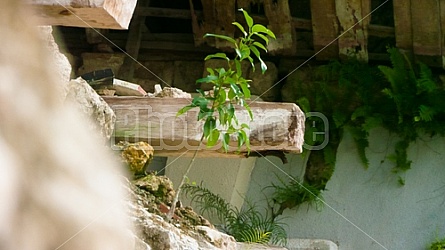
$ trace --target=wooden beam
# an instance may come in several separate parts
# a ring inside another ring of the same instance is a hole
[[[190,10],[182,9],[160,8],[154,7],[139,7],[135,9],[135,14],[142,16],[161,17],[165,17],[179,19],[191,19],[191,12]],[[202,18],[202,11],[195,11],[195,12],[199,18]]]
[[[316,53],[319,52],[316,56],[316,60],[329,60],[333,59],[338,58],[339,49],[338,48],[338,41],[336,40],[339,34],[339,26],[338,21],[336,15],[335,4],[335,0],[312,0],[311,3],[312,28],[313,32],[313,37],[314,49]],[[331,44],[328,47],[324,48],[327,44]],[[324,8],[320,8],[321,5]],[[319,50],[323,49],[323,51]]]
[[[395,28],[386,26],[376,25],[370,24],[368,27],[368,36],[383,37],[395,37]]]
[[[411,8],[411,0],[393,0],[395,34],[396,42],[396,46],[401,49],[412,51],[413,45],[412,35],[413,35],[412,31]]]
[[[143,41],[141,44],[140,48],[143,49],[151,49],[168,50],[183,51],[194,52],[192,51],[199,52],[205,52],[212,53],[217,51],[213,48],[205,45],[199,47],[195,47],[195,45],[191,43],[171,42],[167,42],[147,41]]]
[[[192,2],[192,0],[189,0],[190,4],[190,10],[192,21],[192,25],[196,47],[203,44],[207,44],[222,49],[231,47],[231,44],[225,40],[212,38],[208,39],[203,38],[203,34],[210,33],[232,37],[234,36],[235,28],[232,24],[236,19],[235,12],[235,1],[219,0],[207,1],[209,0],[202,0],[203,12],[202,18],[198,18]]]
[[[55,25],[81,27],[92,28],[117,29],[127,29],[135,8],[137,0],[91,0],[87,1],[81,0],[28,0],[35,12],[39,25]]]
[[[282,0],[264,0],[264,6],[265,14],[269,22],[268,28],[274,32],[277,38],[276,40],[271,39],[268,47],[270,54],[286,53],[295,54],[297,46],[296,43],[296,37],[295,28],[293,25],[288,1]]]
[[[440,22],[441,40],[441,46],[442,68],[444,68],[445,70],[445,3],[443,2],[439,2],[440,6]]]
[[[339,44],[339,50],[340,58],[346,59],[354,56],[357,60],[368,62],[367,40],[367,28],[370,21],[370,17],[364,19],[365,16],[370,13],[371,5],[370,0],[335,0],[337,17],[338,17],[340,25],[340,33],[347,31],[344,35],[340,36],[338,40]]]
[[[441,56],[441,45],[440,16],[440,10],[439,1],[435,0],[422,0],[424,1],[411,0],[411,15],[413,47],[414,54],[418,55],[433,56]]]
[[[185,115],[177,117],[176,114],[179,109],[191,103],[191,99],[173,98],[115,97],[104,97],[105,101],[109,104],[116,114],[116,122],[114,136],[114,141],[145,141],[152,145],[158,156],[170,156],[174,155],[191,154],[197,149],[202,132],[202,122],[197,122],[197,110],[191,110]],[[239,121],[249,124],[251,129],[248,135],[250,139],[251,151],[264,151],[277,150],[301,154],[303,145],[305,115],[298,106],[292,103],[281,103],[255,102],[250,104],[255,120],[249,121],[247,112],[237,112]],[[246,154],[247,150],[242,147],[241,155],[237,154],[237,141],[232,138],[230,150],[227,154],[222,151],[220,144],[211,149],[202,144],[198,157],[240,157]]]
[[[132,19],[129,30],[127,40],[126,47],[125,47],[127,54],[124,60],[124,62],[118,74],[118,78],[128,81],[133,81],[134,73],[135,63],[138,59],[139,52],[142,36],[142,30],[145,25],[145,16],[141,16],[137,14],[135,14]],[[149,0],[144,1],[139,0],[138,6],[149,4]]]
[[[179,9],[160,8],[150,7],[139,7],[134,11],[139,15],[143,16],[160,17],[172,18],[181,19],[185,19],[187,20],[192,19],[191,10]],[[299,18],[292,17],[292,24],[294,28],[308,31],[312,30],[311,20]],[[258,23],[267,24],[268,22],[267,17],[260,15],[251,14],[252,18]],[[194,10],[195,15],[199,19],[203,19],[203,12],[199,10]],[[236,20],[240,21],[244,20],[243,14],[237,12],[235,16],[236,16]]]

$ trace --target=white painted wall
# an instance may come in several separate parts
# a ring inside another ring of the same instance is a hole
[[[188,175],[189,181],[199,184],[202,182],[204,187],[219,195],[235,207],[240,208],[243,206],[244,200],[244,196],[248,190],[252,170],[255,164],[256,158],[252,157],[250,158],[197,158]],[[174,184],[175,188],[177,188],[188,165],[191,159],[184,157],[179,158],[169,157],[166,169],[166,175],[171,179]],[[181,200],[183,201],[185,205],[189,205],[190,203],[186,197],[182,196]]]
[[[362,166],[356,152],[355,145],[350,135],[346,133],[339,147],[336,169],[324,193],[326,204],[322,211],[318,212],[313,208],[303,205],[296,210],[286,210],[282,217],[284,222],[288,225],[288,232],[289,238],[327,239],[337,243],[341,250],[375,250],[380,249],[403,250],[413,250],[426,249],[427,245],[437,236],[445,237],[445,139],[441,137],[425,138],[409,148],[409,158],[413,160],[412,169],[405,173],[406,185],[400,188],[397,183],[397,176],[390,173],[392,166],[388,161],[381,162],[387,155],[392,153],[392,147],[397,138],[389,135],[384,129],[377,129],[371,133],[370,147],[367,151],[370,158],[370,168],[366,171]],[[252,174],[247,198],[259,200],[259,205],[264,204],[263,188],[276,179],[273,173],[277,173],[280,178],[289,178],[278,169],[294,175],[300,174],[303,162],[300,156],[294,155],[289,158],[289,164],[284,165],[276,158],[258,158]]]
[[[436,236],[445,237],[445,154],[445,139],[441,137],[426,137],[410,147],[409,158],[413,160],[412,169],[405,173],[406,186],[400,187],[397,183],[397,175],[391,174],[392,165],[388,161],[382,162],[392,151],[396,138],[380,128],[371,133],[370,147],[367,152],[370,159],[370,168],[366,171],[361,164],[357,154],[355,145],[350,135],[346,133],[339,147],[336,169],[324,193],[326,205],[320,213],[306,204],[295,210],[286,210],[281,218],[288,226],[288,238],[328,239],[338,244],[340,250],[351,250],[362,249],[371,250],[384,249],[407,250],[424,249]],[[256,202],[259,209],[266,207],[265,196],[271,193],[272,189],[264,188],[273,182],[278,183],[277,177],[289,181],[287,174],[298,176],[302,173],[303,161],[301,155],[288,155],[289,164],[283,165],[277,157],[258,158],[255,164],[255,158],[244,159],[202,158],[197,160],[189,175],[190,181],[204,181],[205,186],[239,208],[243,203],[242,194],[247,193],[248,200]],[[166,174],[177,186],[190,158],[168,158]]]

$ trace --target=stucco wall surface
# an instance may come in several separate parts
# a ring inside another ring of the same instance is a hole
[[[382,129],[377,129],[371,132],[369,152],[370,164],[369,169],[365,170],[359,160],[354,142],[349,133],[345,134],[338,151],[336,169],[324,193],[325,205],[321,212],[304,204],[295,210],[286,210],[281,217],[288,226],[289,238],[327,239],[337,243],[340,250],[353,250],[360,249],[375,250],[380,249],[403,250],[415,250],[424,249],[437,237],[445,237],[445,137],[425,137],[409,147],[409,159],[413,161],[412,169],[401,175],[405,178],[406,186],[399,186],[397,182],[397,175],[391,173],[392,165],[385,157],[391,154],[397,138]],[[295,176],[300,174],[303,163],[302,157],[298,155],[290,156],[289,164],[283,165],[275,158],[259,158],[252,173],[250,186],[246,197],[257,200],[259,205],[264,204],[264,193],[273,191],[262,188],[279,178],[289,181],[288,176],[278,169]]]

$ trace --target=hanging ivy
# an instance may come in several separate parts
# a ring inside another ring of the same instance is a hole
[[[393,172],[399,174],[411,168],[412,161],[408,158],[407,148],[421,136],[426,134],[431,136],[445,134],[445,91],[434,78],[430,69],[424,64],[420,62],[413,62],[395,48],[387,48],[391,61],[391,66],[372,66],[355,61],[351,61],[342,63],[337,61],[315,68],[313,72],[311,81],[306,83],[301,82],[297,86],[296,92],[300,93],[300,98],[296,101],[304,111],[315,111],[323,113],[329,119],[329,143],[325,148],[319,151],[312,151],[309,157],[304,182],[323,190],[335,169],[336,153],[344,130],[347,129],[352,135],[357,147],[359,156],[365,168],[369,168],[369,162],[366,152],[369,143],[368,139],[370,130],[377,127],[383,127],[397,136],[398,140],[394,147],[394,152],[386,158],[394,163]],[[320,142],[311,138],[313,131],[323,131],[321,122],[314,123],[314,118],[308,118],[306,142],[310,145],[316,145]],[[404,180],[399,176],[399,183],[404,185]]]

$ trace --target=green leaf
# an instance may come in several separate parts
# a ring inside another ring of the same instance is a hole
[[[225,106],[221,106],[217,107],[217,108],[219,116],[218,118],[221,125],[225,125],[227,121],[227,116]]]
[[[243,74],[242,73],[241,64],[239,60],[235,60],[235,65],[238,78],[239,77]]]
[[[208,136],[207,147],[213,147],[218,142],[220,134],[219,130],[215,128],[215,129],[212,130],[210,135],[209,138]]]
[[[244,60],[245,59],[250,56],[251,49],[246,45],[242,45],[240,48],[239,53],[240,61]],[[238,55],[238,52],[237,53]]]
[[[269,35],[268,33],[272,32],[263,26],[265,25],[258,24],[254,24],[256,25],[252,26],[252,33],[263,33]],[[275,35],[274,35],[270,37],[275,37]]]
[[[182,108],[177,112],[176,116],[179,116],[185,113],[189,110],[194,108],[197,106],[195,106],[191,104],[192,105],[188,105]]]
[[[225,103],[226,101],[226,93],[225,89],[222,89],[219,93],[218,97],[216,98],[218,98],[218,102],[221,103]]]
[[[260,62],[262,74],[264,74],[267,70],[267,66],[263,60],[259,58],[258,58]]]
[[[251,93],[248,85],[246,81],[242,81],[241,83],[240,81],[240,85],[243,92],[245,98],[248,99],[251,97]]]
[[[241,24],[237,22],[233,22],[232,24],[238,27],[242,33],[243,33],[245,37],[247,36],[247,32],[246,32]]]
[[[231,134],[236,132],[239,130],[235,129],[231,124],[226,131],[227,134]]]
[[[200,96],[195,97],[192,101],[192,105],[199,106],[201,110],[202,110],[208,106],[209,100],[204,97]]]
[[[241,129],[238,133],[238,151],[239,151],[243,144],[244,144],[246,136],[246,133],[242,130]]]
[[[227,107],[227,114],[226,112],[227,118],[227,125],[231,125],[234,119],[237,124],[237,120],[235,114],[235,109],[232,103],[229,103]]]
[[[215,75],[214,70],[211,68],[206,68],[206,69],[210,74],[211,75]]]
[[[210,116],[208,116],[204,124],[204,137],[206,138],[210,135],[211,131],[213,131],[216,127],[216,122],[214,117]]]
[[[225,53],[216,53],[214,54],[213,54],[206,56],[204,60],[208,60],[212,58],[217,58],[224,59],[228,61],[230,60]]]
[[[264,50],[266,52],[267,52],[267,48],[262,44],[258,42],[254,42],[253,45]]]
[[[260,56],[260,52],[258,50],[255,46],[251,46],[249,47],[252,52],[253,52],[260,62],[262,73],[264,74],[267,69],[267,65],[265,63],[261,58]]]
[[[236,85],[238,84],[232,83],[230,83],[230,87],[233,91],[236,96],[239,96],[243,94],[240,92],[240,88]]]
[[[241,58],[242,56],[241,49],[240,51],[237,47],[235,50],[235,51],[238,57]]]
[[[214,75],[208,75],[207,77],[201,78],[196,81],[196,83],[208,83],[218,80],[218,77]]]
[[[247,58],[251,64],[252,68],[252,71],[255,71],[255,67],[253,59],[250,57]]]
[[[250,155],[250,138],[246,135],[245,139],[245,143],[248,155],[249,153]]]
[[[204,38],[209,37],[214,37],[229,41],[230,42],[235,45],[236,45],[236,40],[228,36],[223,35],[213,34],[208,33],[204,35]]]
[[[269,39],[264,35],[260,33],[254,32],[256,33],[252,33],[264,40],[267,46],[269,43]]]
[[[247,24],[249,28],[250,31],[253,25],[253,20],[247,12],[241,8],[241,9],[238,10],[241,11],[242,11],[245,18]]]
[[[251,121],[252,119],[253,121],[253,116],[250,106],[246,103],[248,102],[244,102],[243,105],[244,107],[247,111],[249,115]]]
[[[230,88],[228,92],[228,96],[229,100],[233,100],[237,95],[236,94],[232,88]]]
[[[260,57],[260,52],[258,50],[255,46],[249,46],[249,49],[253,52],[256,57],[260,59],[261,55]]]
[[[218,68],[218,73],[220,77],[226,74],[226,70],[224,68],[220,68],[219,70]]]
[[[233,117],[235,113],[235,109],[232,103],[228,103],[227,108],[227,112],[229,116],[229,117]]]
[[[224,134],[223,143],[223,147],[226,153],[228,151],[230,140],[230,134],[226,133]]]
[[[267,33],[267,35],[273,38],[274,39],[276,39],[276,37],[274,33],[270,30],[268,28]]]
[[[253,25],[252,29],[252,33],[262,33],[266,34],[271,37],[275,39],[276,39],[275,34],[264,26],[260,24],[257,24]]]
[[[206,118],[213,115],[213,112],[209,111],[201,110],[198,114],[198,120],[200,120],[204,118]]]
[[[201,89],[196,89],[196,90],[201,96],[205,96],[205,92]]]

